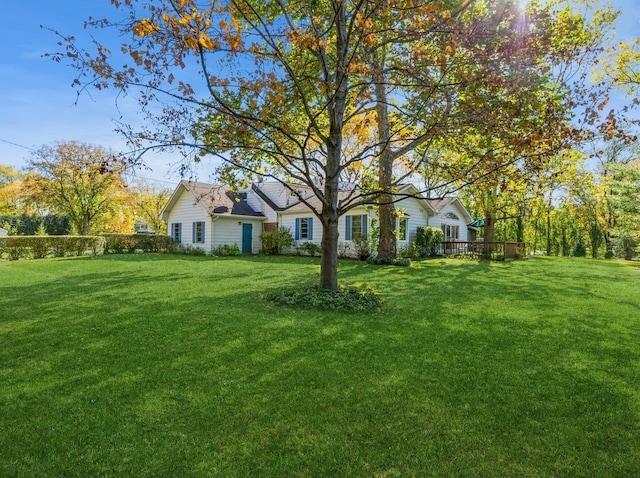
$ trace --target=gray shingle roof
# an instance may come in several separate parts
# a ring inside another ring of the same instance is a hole
[[[227,187],[205,183],[182,180],[181,184],[194,195],[196,199],[212,216],[233,215],[245,216],[264,217],[262,213],[254,211],[241,196]]]

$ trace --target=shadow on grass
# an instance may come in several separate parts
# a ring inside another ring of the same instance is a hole
[[[355,263],[340,263],[344,282],[370,284],[386,297],[389,306],[373,316],[272,307],[258,299],[261,289],[290,285],[317,272],[308,258],[265,261],[255,258],[224,260],[164,256],[156,263],[112,257],[68,262],[31,285],[2,288],[2,321],[2,379],[0,428],[6,431],[0,439],[5,459],[0,471],[21,469],[25,475],[62,475],[70,468],[80,474],[176,475],[455,476],[631,476],[640,466],[638,400],[640,385],[637,368],[637,327],[596,297],[584,302],[583,268],[549,277],[546,264],[471,264],[465,261],[426,262],[407,268],[377,268]],[[605,280],[602,294],[612,294],[617,280]]]

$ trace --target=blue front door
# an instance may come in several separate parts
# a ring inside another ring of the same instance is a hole
[[[242,223],[242,254],[252,254],[252,223]]]

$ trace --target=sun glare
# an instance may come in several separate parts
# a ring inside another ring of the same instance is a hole
[[[519,31],[523,32],[528,29],[527,20],[527,11],[529,0],[516,0],[516,4],[517,10],[516,9],[517,21],[517,26]]]

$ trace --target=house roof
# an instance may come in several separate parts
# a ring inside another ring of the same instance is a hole
[[[457,205],[459,210],[464,216],[464,220],[468,223],[474,220],[468,211],[457,197],[445,197],[438,199],[428,199],[427,201],[434,210],[436,214],[441,213],[444,208],[450,205]]]
[[[309,211],[309,206],[310,206],[316,210],[320,211],[322,207],[322,201],[315,195],[304,199],[309,205],[308,207],[307,205],[301,201],[299,201],[292,205],[279,211],[286,213],[295,213]],[[358,195],[360,191],[347,190],[343,190],[338,192],[338,201],[343,202],[350,199],[350,198]]]
[[[275,211],[280,211],[284,209],[286,209],[279,206],[266,194],[265,194],[263,190],[254,183],[253,183],[251,187],[254,192],[272,209]]]
[[[195,198],[195,204],[200,204],[212,216],[248,216],[260,218],[265,218],[264,214],[255,211],[248,205],[245,199],[238,193],[225,186],[215,185],[206,183],[182,180],[172,195],[169,201],[161,213],[161,218],[166,218],[167,212],[171,210],[177,201],[185,191],[189,191]]]
[[[435,199],[428,199],[426,200],[428,203],[436,213],[440,212],[443,208],[452,203],[456,198],[452,197],[443,197],[445,198]]]

